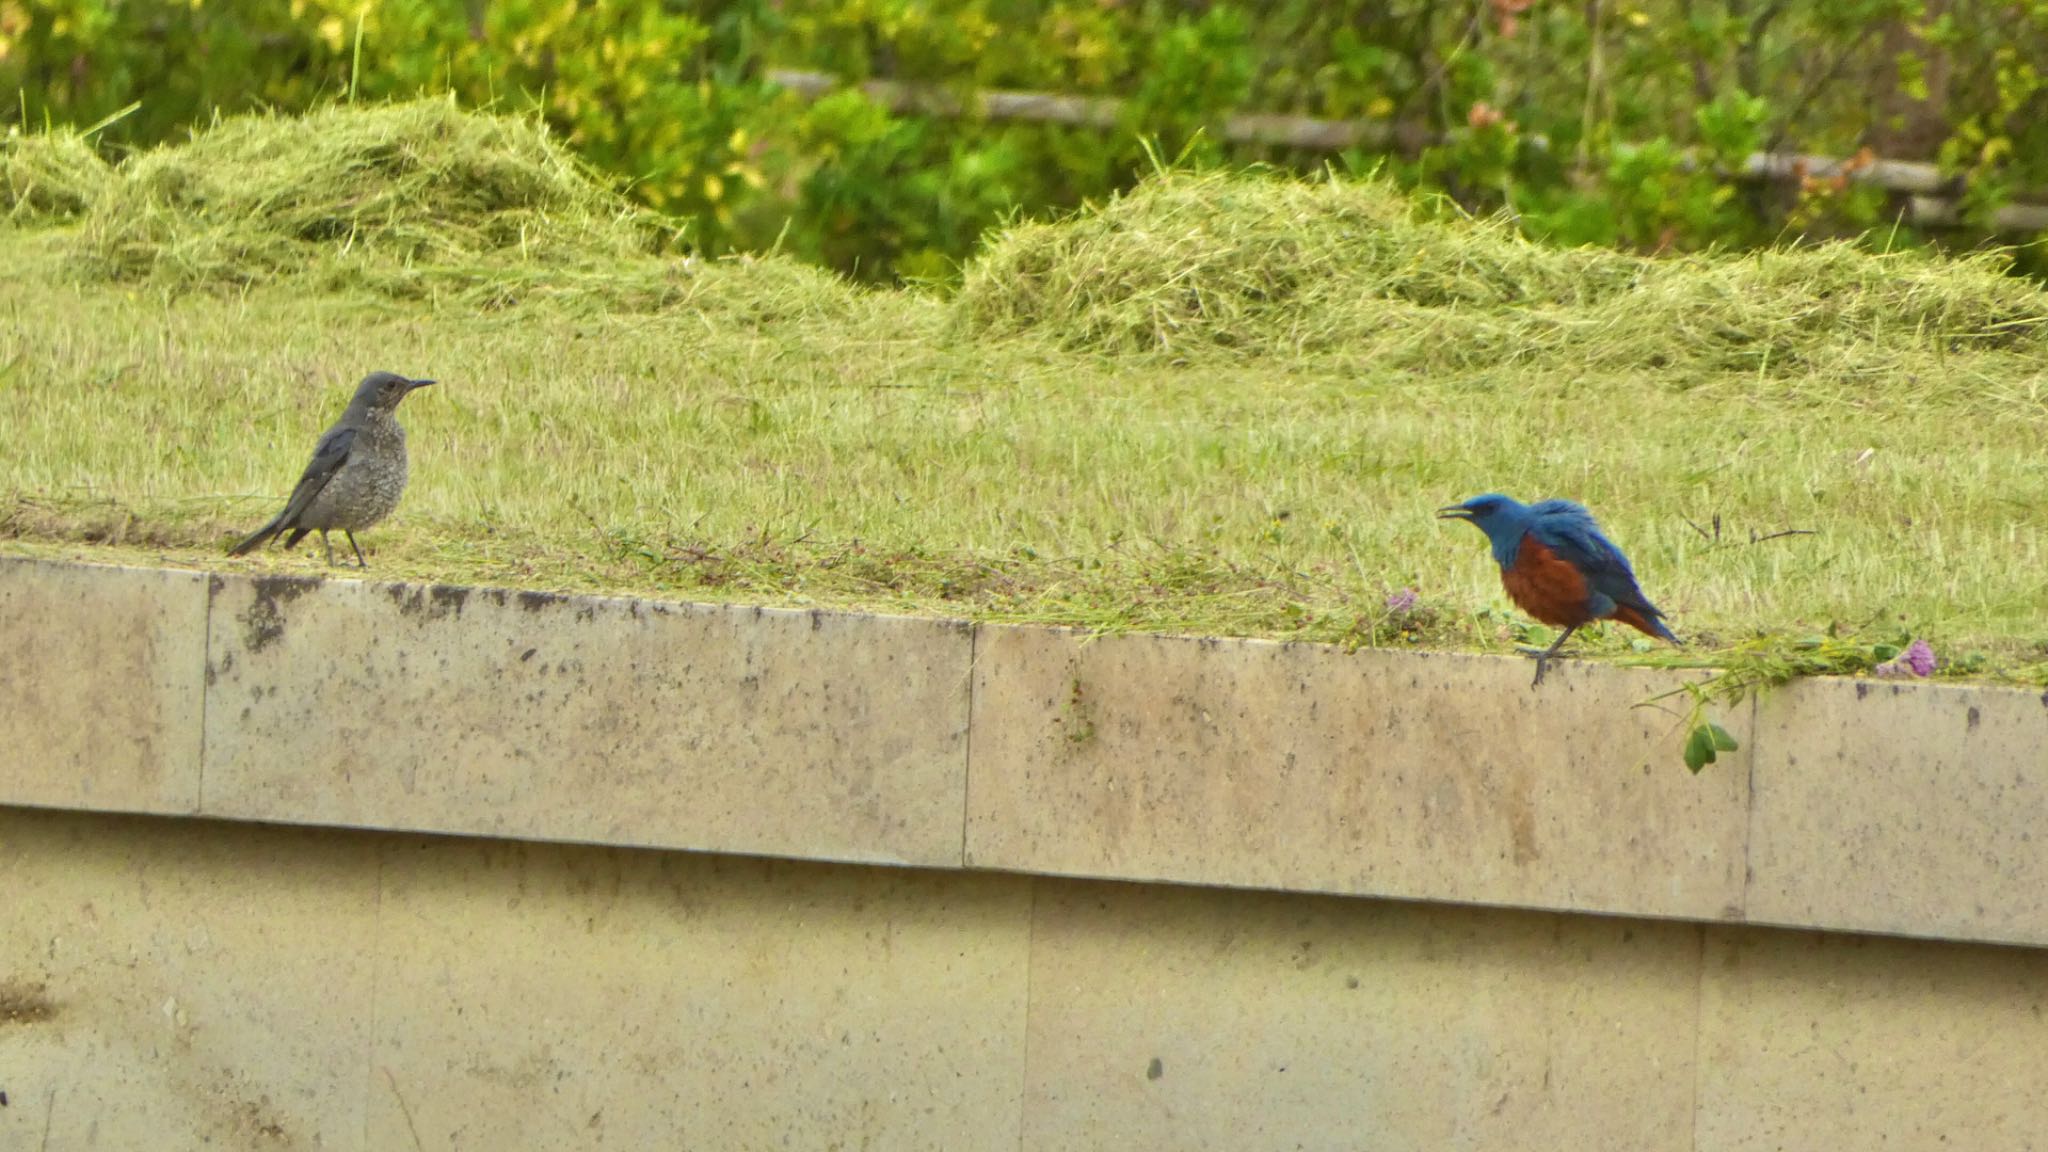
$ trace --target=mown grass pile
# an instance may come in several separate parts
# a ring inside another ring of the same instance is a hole
[[[108,280],[143,281],[174,289],[215,289],[285,278],[319,289],[365,288],[402,298],[465,290],[478,304],[507,304],[526,292],[596,295],[607,304],[659,305],[676,294],[676,268],[650,259],[676,238],[677,225],[632,206],[599,182],[533,118],[467,114],[446,99],[428,99],[371,108],[330,108],[301,117],[255,116],[226,120],[181,143],[136,156],[124,162],[90,204],[78,245],[81,270]]]
[[[65,130],[26,134],[14,129],[0,139],[0,206],[8,222],[34,224],[73,218],[86,212],[112,185],[112,170],[81,134]]]
[[[1917,253],[1876,256],[1845,243],[1750,255],[1657,259],[1602,250],[1546,248],[1523,239],[1501,222],[1463,219],[1379,181],[1167,174],[1107,203],[1061,221],[1011,228],[970,267],[958,299],[959,322],[973,333],[1043,332],[1075,350],[1196,356],[1208,350],[1267,356],[1339,352],[1405,369],[1434,370],[1520,363],[1622,369],[1679,367],[1777,372],[1863,370],[1953,348],[2013,346],[2038,341],[2048,320],[2048,293],[2006,274],[1997,255],[1950,262]]]
[[[0,424],[0,532],[17,547],[224,564],[219,548],[271,513],[357,376],[381,367],[442,380],[407,407],[415,482],[397,516],[365,538],[378,576],[858,607],[1133,629],[1498,649],[1542,634],[1506,604],[1478,534],[1434,519],[1434,508],[1483,491],[1579,498],[1594,507],[1699,657],[1818,633],[1929,638],[1953,667],[2048,679],[2048,364],[2041,331],[2048,293],[1981,260],[1872,255],[1847,246],[1672,261],[1531,246],[1492,224],[1452,218],[1376,183],[1169,174],[1072,218],[995,235],[956,293],[863,291],[777,256],[700,263],[663,250],[660,229],[578,171],[536,128],[427,103],[229,122],[105,172],[108,188],[0,235]],[[1634,638],[1608,630],[1584,638],[1592,651],[1628,652]],[[248,562],[317,570],[317,551]]]

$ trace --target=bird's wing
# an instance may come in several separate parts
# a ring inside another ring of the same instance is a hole
[[[348,459],[356,433],[355,428],[334,428],[324,435],[316,447],[314,454],[277,521],[280,527],[291,527]]]
[[[1623,604],[1648,607],[1631,565],[1620,549],[1604,536],[1586,515],[1542,515],[1532,527],[1531,532],[1561,558],[1569,562],[1585,576],[1589,587]]]
[[[1551,507],[1539,506],[1539,517],[1529,531],[1561,558],[1567,560],[1583,574],[1588,590],[1611,601],[1614,617],[1648,634],[1679,643],[1679,639],[1662,622],[1663,615],[1643,593],[1627,557],[1600,530],[1589,514],[1576,505],[1560,502]]]

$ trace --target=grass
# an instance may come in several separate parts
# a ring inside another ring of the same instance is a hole
[[[701,264],[662,254],[662,223],[634,216],[522,122],[470,118],[431,102],[309,119],[238,121],[108,171],[83,208],[0,231],[0,532],[15,550],[234,568],[321,571],[318,548],[226,561],[224,545],[272,513],[359,374],[383,367],[444,381],[407,402],[415,482],[396,518],[365,537],[377,576],[845,607],[1146,630],[1494,650],[1543,637],[1506,604],[1478,533],[1432,512],[1481,490],[1585,500],[1632,555],[1647,590],[1696,643],[1684,656],[1645,651],[1612,630],[1588,637],[1585,650],[1639,660],[1719,660],[1766,680],[1826,630],[1876,643],[1925,636],[1959,673],[2048,683],[2048,294],[1990,264],[1827,249],[1668,261],[1535,248],[1492,226],[1445,218],[1381,185],[1172,174],[1065,223],[1024,226],[993,239],[956,294],[859,290],[778,257]]]
[[[1927,360],[1933,350],[2038,346],[2045,300],[2038,286],[2004,275],[1996,255],[1951,262],[1920,254],[1876,258],[1847,244],[1767,252],[1748,257],[1645,258],[1616,252],[1550,248],[1524,241],[1503,223],[1449,217],[1387,184],[1176,177],[1156,181],[1100,210],[1053,224],[1024,225],[995,237],[967,275],[955,308],[965,330],[990,333],[1037,332],[1073,350],[1200,355],[1219,351],[1281,359],[1337,352],[1386,368],[1435,373],[1484,367],[1726,371],[1854,377]]]
[[[62,130],[29,135],[13,132],[0,139],[0,204],[5,220],[38,222],[81,215],[111,180],[107,165],[81,134]]]

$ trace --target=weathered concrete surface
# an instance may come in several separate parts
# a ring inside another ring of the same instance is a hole
[[[206,602],[204,578],[194,573],[90,567],[12,559],[0,561],[0,800],[10,803],[115,811],[183,813],[196,809],[200,784],[200,721]]]
[[[816,1147],[1013,1151],[1019,1122],[1030,918],[1030,880],[673,854],[0,809],[0,865],[8,900],[0,945],[0,1149],[490,1149],[494,1150]]]
[[[1151,1148],[1355,1152],[1580,1148],[1683,1152],[1896,1147],[2021,1152],[2048,1134],[2048,951],[1292,894],[787,862],[688,854],[0,808],[0,1093],[0,1149],[634,1150],[659,1147],[985,1149]]]
[[[915,864],[958,864],[965,779],[970,630],[947,622],[331,581],[216,578],[213,585],[203,811],[216,816]]]
[[[0,808],[0,1088],[10,1103],[0,1111],[0,1149],[40,1152],[147,1149],[360,1149],[364,1121],[364,1059],[371,1037],[372,956],[378,887],[375,841],[241,826]]]
[[[1740,921],[2048,946],[2048,706],[2039,693],[1979,686],[1803,681],[1722,716],[1745,746],[1695,778],[1681,771],[1676,715],[1637,706],[1674,677],[1570,662],[1532,692],[1525,660],[1152,637],[1089,639],[1067,630],[520,593],[126,569],[0,558],[0,804],[231,818],[1381,896],[1712,921]]]
[[[1838,680],[1816,680],[1792,684],[1761,701],[1751,848],[1750,918],[1764,922],[2048,946],[2048,692]]]
[[[1564,663],[1533,693],[1527,661],[1140,636],[1093,639],[1062,629],[988,627],[978,637],[967,851],[972,866],[1712,919],[1741,916],[1748,771],[1746,749],[1693,778],[1678,763],[1674,716],[1634,704],[1676,682],[1670,678]],[[1747,749],[1747,709],[1728,722]]]
[[[1270,894],[1041,881],[1034,935],[1024,1152],[1090,1148],[1264,1150],[1618,1149],[1690,1152],[1699,926]]]
[[[403,844],[387,855],[368,1148],[629,1149],[871,1148],[1014,1152],[1020,1104],[1030,909],[1029,880],[579,848],[448,842]]]
[[[2048,951],[1807,933],[1708,928],[1701,1006],[1697,1152],[1775,1152],[1782,1149],[1969,1149],[1973,1152],[2025,1152],[2048,1147],[2048,1102],[2041,1090],[2048,1077]]]

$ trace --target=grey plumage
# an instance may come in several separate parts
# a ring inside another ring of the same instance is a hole
[[[240,556],[289,531],[284,546],[293,548],[308,532],[320,532],[330,566],[334,563],[328,531],[343,531],[362,568],[368,565],[352,533],[378,524],[396,508],[408,480],[408,464],[405,431],[396,418],[397,405],[415,389],[435,383],[429,379],[410,379],[391,372],[375,372],[361,380],[344,415],[323,434],[305,471],[283,509],[275,518],[228,550],[230,556]]]

